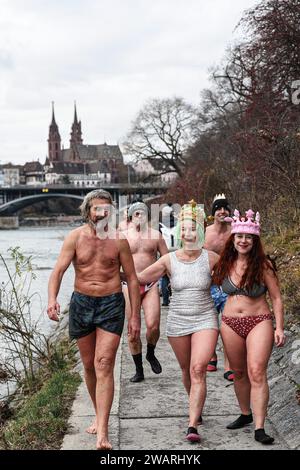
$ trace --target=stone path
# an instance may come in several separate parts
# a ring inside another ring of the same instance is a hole
[[[266,431],[275,437],[275,443],[271,446],[262,446],[253,439],[254,429],[254,424],[239,430],[227,430],[226,425],[238,416],[239,412],[232,384],[223,379],[222,353],[218,344],[218,372],[208,373],[208,390],[206,402],[203,414],[203,425],[198,428],[202,439],[200,444],[191,444],[184,440],[188,422],[188,400],[181,381],[181,373],[173,352],[164,333],[167,309],[162,307],[162,335],[157,347],[157,356],[162,363],[163,371],[160,375],[153,374],[146,360],[144,365],[145,381],[134,385],[128,381],[134,371],[133,364],[124,335],[119,349],[115,371],[116,391],[110,421],[110,436],[114,450],[166,450],[227,449],[254,449],[261,450],[288,449],[287,445],[271,423],[267,420]],[[95,450],[96,437],[84,432],[94,417],[94,413],[84,384],[82,382],[73,405],[72,412],[69,422],[69,431],[65,436],[61,449],[66,450]],[[145,345],[145,333],[143,329],[142,338]]]

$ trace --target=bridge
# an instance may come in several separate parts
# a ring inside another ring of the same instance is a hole
[[[54,198],[69,198],[81,201],[88,192],[100,188],[94,187],[82,187],[67,184],[63,185],[51,185],[45,186],[21,185],[5,188],[0,186],[0,217],[5,217],[12,216],[20,210],[43,200]],[[110,192],[118,207],[126,205],[126,202],[121,202],[123,197],[125,201],[130,201],[133,197],[137,196],[141,198],[148,197],[154,197],[160,194],[166,190],[167,186],[161,184],[142,183],[138,184],[105,184],[101,185],[101,189],[104,189]]]

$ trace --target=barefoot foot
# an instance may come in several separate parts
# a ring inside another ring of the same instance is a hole
[[[96,446],[97,450],[111,450],[112,448],[112,446],[108,439],[109,438],[104,437],[96,439],[98,440]]]
[[[90,434],[97,434],[97,422],[96,417],[95,419],[91,425],[86,429],[86,432]]]

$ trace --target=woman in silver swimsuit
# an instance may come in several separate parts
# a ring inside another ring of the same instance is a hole
[[[228,298],[223,311],[221,331],[222,338],[230,364],[234,372],[234,383],[235,391],[242,413],[238,419],[228,425],[227,429],[239,429],[253,421],[250,403],[251,403],[255,419],[255,439],[263,444],[270,444],[275,440],[264,432],[264,426],[269,396],[269,392],[266,372],[274,341],[277,346],[283,346],[285,341],[283,326],[283,308],[277,276],[274,268],[264,253],[260,238],[259,214],[257,213],[255,219],[253,210],[248,210],[245,217],[240,217],[239,211],[234,211],[234,218],[227,218],[231,223],[231,235],[226,244],[219,261],[214,271],[213,279],[215,284],[221,285]],[[269,308],[266,298],[267,290],[273,306],[276,323],[275,333],[273,327],[273,316]]]
[[[182,371],[182,380],[189,397],[189,424],[186,438],[190,441],[201,441],[196,427],[202,422],[201,415],[206,396],[206,368],[215,348],[218,336],[218,324],[216,311],[210,294],[211,278],[211,273],[219,257],[216,253],[203,249],[204,235],[204,213],[194,201],[190,202],[182,207],[177,226],[177,239],[181,248],[174,252],[165,255],[138,275],[139,283],[144,284],[156,281],[165,274],[169,276],[172,289],[172,294],[167,321],[167,336]]]

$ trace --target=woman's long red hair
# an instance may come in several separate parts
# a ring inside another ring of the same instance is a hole
[[[248,290],[252,288],[254,284],[263,284],[264,274],[264,269],[271,269],[275,274],[276,268],[270,259],[265,253],[260,239],[257,235],[253,235],[253,245],[248,258],[248,265],[245,271],[238,287]],[[213,283],[217,285],[221,285],[224,279],[231,274],[232,271],[238,256],[238,254],[234,246],[234,234],[232,234],[227,241],[223,250],[220,256],[220,258],[214,269],[213,278]]]

